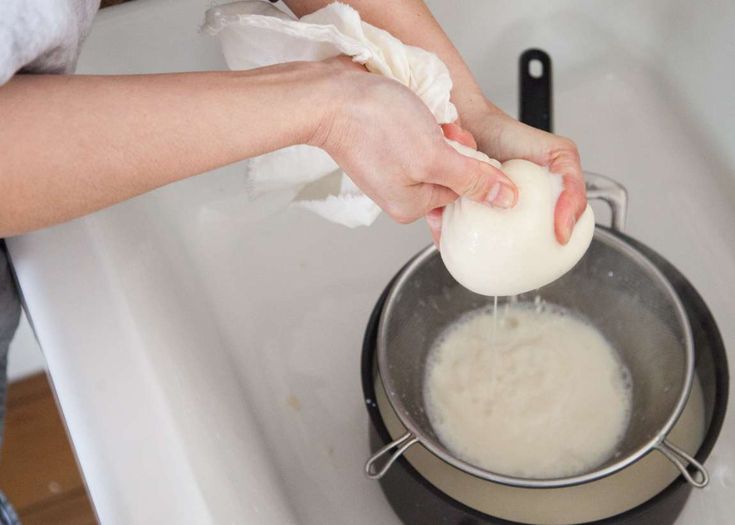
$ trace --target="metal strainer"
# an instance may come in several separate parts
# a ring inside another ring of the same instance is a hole
[[[407,430],[406,434],[376,452],[364,467],[369,478],[377,479],[383,476],[395,460],[417,442],[450,465],[480,478],[512,486],[548,488],[567,486],[592,481],[619,471],[655,449],[671,460],[693,486],[702,487],[708,483],[707,473],[702,465],[666,439],[687,401],[692,381],[694,365],[692,336],[684,308],[667,279],[645,256],[613,231],[622,230],[625,208],[625,190],[614,181],[598,175],[586,174],[589,198],[605,200],[612,208],[612,231],[598,227],[588,252],[574,268],[560,279],[536,291],[521,295],[520,300],[532,301],[537,295],[544,300],[581,314],[600,330],[619,352],[632,377],[633,399],[629,426],[615,454],[604,463],[587,472],[568,477],[548,479],[520,478],[486,470],[456,457],[438,439],[425,411],[423,397],[424,368],[430,348],[442,331],[468,311],[487,306],[494,299],[472,293],[457,283],[446,270],[434,246],[421,252],[399,274],[388,296],[380,318],[377,346],[378,370],[393,409]],[[382,456],[387,458],[383,466],[377,466]],[[501,304],[509,298],[500,298]]]

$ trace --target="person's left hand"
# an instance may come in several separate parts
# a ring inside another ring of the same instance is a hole
[[[569,139],[539,130],[520,122],[489,104],[473,114],[464,114],[462,123],[470,132],[454,124],[442,126],[446,137],[477,149],[502,162],[517,158],[525,159],[546,167],[552,172],[562,176],[564,188],[556,204],[554,222],[555,234],[559,243],[567,244],[576,222],[584,211],[587,204],[586,192],[578,150],[574,142]],[[427,217],[434,241],[438,245],[440,234],[442,209],[431,210]]]
[[[524,124],[504,113],[488,102],[486,107],[477,112],[463,116],[465,126],[473,133],[481,151],[502,162],[512,159],[524,159],[546,167],[551,172],[563,176],[563,190],[556,204],[554,225],[556,237],[559,243],[565,244],[569,241],[576,222],[585,210],[587,202],[585,185],[577,146],[572,140],[540,130]]]

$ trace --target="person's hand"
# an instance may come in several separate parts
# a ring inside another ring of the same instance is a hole
[[[477,144],[472,134],[456,123],[442,125],[442,130],[446,138],[457,142],[473,149],[477,149]],[[425,217],[430,230],[433,241],[438,250],[440,242],[442,223],[442,218],[444,207],[439,207],[430,210]]]
[[[550,171],[563,177],[563,190],[557,202],[555,210],[555,232],[557,240],[562,244],[567,244],[576,222],[584,211],[587,203],[585,186],[577,147],[571,140],[527,126],[493,107],[487,107],[473,114],[463,116],[463,123],[473,134],[481,151],[502,162],[517,158],[525,159],[547,167]]]
[[[497,168],[458,153],[444,140],[442,130],[424,103],[411,91],[397,82],[378,75],[370,74],[346,57],[324,61],[335,81],[334,103],[309,142],[326,150],[362,190],[397,222],[408,223],[424,216],[431,210],[443,206],[462,196],[497,207],[510,207],[516,202],[517,190],[510,180]]]

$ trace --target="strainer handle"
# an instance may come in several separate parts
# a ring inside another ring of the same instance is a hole
[[[408,432],[406,434],[381,448],[369,458],[365,465],[365,474],[370,479],[376,480],[380,479],[384,476],[395,461],[409,448],[419,440],[412,433]],[[397,446],[397,450],[390,456],[382,467],[375,471],[375,466],[378,460],[385,454]]]
[[[584,173],[586,185],[587,197],[591,200],[601,200],[608,204],[611,210],[611,226],[614,231],[624,231],[627,211],[627,191],[624,186],[610,178],[599,174],[585,171]]]
[[[663,453],[666,458],[674,464],[689,483],[696,488],[704,488],[709,483],[709,476],[707,471],[703,465],[686,452],[670,442],[664,439],[660,444],[656,445],[656,449]],[[693,475],[688,468],[693,467],[695,471]],[[697,474],[700,479],[694,479]]]

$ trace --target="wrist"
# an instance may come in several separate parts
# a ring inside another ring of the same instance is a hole
[[[364,67],[345,56],[340,56],[332,59],[311,63],[315,70],[319,72],[319,79],[314,88],[319,95],[320,101],[317,106],[318,117],[312,122],[313,125],[309,132],[309,136],[305,143],[328,151],[338,148],[342,136],[348,120],[350,102],[360,102],[364,95],[359,92],[368,73]]]
[[[469,109],[460,112],[462,127],[471,133],[476,140],[479,150],[488,153],[496,151],[497,147],[498,130],[506,126],[510,123],[514,123],[515,120],[499,108],[483,97],[483,99]]]
[[[333,120],[338,111],[342,93],[337,84],[336,73],[333,68],[323,62],[300,62],[288,64],[292,75],[286,82],[286,88],[285,99],[294,102],[289,119],[293,125],[292,130],[293,134],[289,139],[290,145],[297,144],[306,144],[321,147],[330,131]]]
[[[455,102],[460,118],[462,127],[468,130],[474,135],[482,132],[490,119],[506,116],[507,115],[480,93],[475,95],[466,95]]]
[[[245,71],[227,72],[228,82],[221,84],[219,92],[233,117],[227,120],[235,127],[230,136],[236,137],[236,154],[239,158],[261,153],[299,144],[319,145],[320,135],[335,114],[338,101],[338,90],[333,79],[334,71],[322,62],[291,62]],[[256,134],[240,132],[244,122],[258,130]],[[238,93],[238,98],[233,101],[232,93]]]

